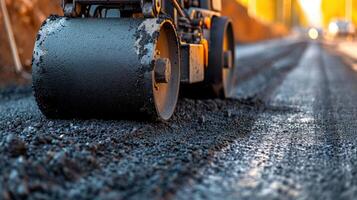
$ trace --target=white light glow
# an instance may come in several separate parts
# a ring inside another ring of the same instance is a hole
[[[318,39],[319,35],[319,33],[317,29],[313,28],[311,28],[308,33],[309,37],[314,40]]]
[[[302,8],[306,14],[310,24],[310,26],[319,27],[321,26],[322,18],[321,4],[321,0],[299,0],[300,4],[301,4]]]
[[[333,22],[334,23],[330,23],[328,29],[330,34],[335,35],[338,33],[339,29],[338,25],[337,24]]]

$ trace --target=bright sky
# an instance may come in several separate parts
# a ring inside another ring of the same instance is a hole
[[[302,7],[306,14],[308,19],[311,26],[315,26],[317,27],[321,26],[322,22],[322,17],[321,4],[321,0],[299,0],[299,3],[300,1]]]

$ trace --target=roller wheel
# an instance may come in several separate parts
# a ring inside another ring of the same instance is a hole
[[[205,72],[205,78],[204,82],[192,85],[185,86],[185,91],[184,89],[183,94],[189,97],[198,98],[229,98],[232,90],[232,80],[234,75],[235,61],[235,44],[232,24],[228,18],[224,17],[214,17],[212,20],[212,25],[210,37],[209,48],[209,64]]]
[[[179,52],[179,43],[173,23],[166,19],[98,19],[51,17],[43,25],[38,35],[33,56],[33,85],[34,93],[38,106],[44,115],[49,118],[99,118],[122,119],[145,119],[168,120],[174,112],[178,96],[180,77]]]
[[[232,88],[232,81],[234,70],[235,46],[233,30],[232,24],[227,17],[215,17],[212,21],[211,37],[210,40],[209,65],[206,71],[206,84],[208,84],[208,94],[212,97],[229,98]]]
[[[156,47],[156,54],[154,70],[152,73],[153,77],[152,86],[154,97],[155,106],[158,119],[168,120],[172,115],[175,109],[178,97],[180,82],[180,76],[179,59],[177,39],[172,29],[164,27],[160,32]]]

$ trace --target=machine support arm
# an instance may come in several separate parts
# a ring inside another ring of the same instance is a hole
[[[178,12],[181,17],[185,17],[187,20],[191,21],[190,17],[187,12],[183,9],[181,7],[177,1],[175,0],[171,0],[171,2],[174,6]]]

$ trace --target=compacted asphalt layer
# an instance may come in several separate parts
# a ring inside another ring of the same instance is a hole
[[[158,122],[123,120],[48,120],[40,112],[32,95],[31,86],[12,86],[1,88],[0,97],[0,199],[203,199],[357,199],[357,73],[333,52],[333,48],[322,43],[293,38],[288,38],[237,49],[237,61],[234,91],[230,100],[215,99],[211,100],[180,98],[175,114],[169,122]]]

